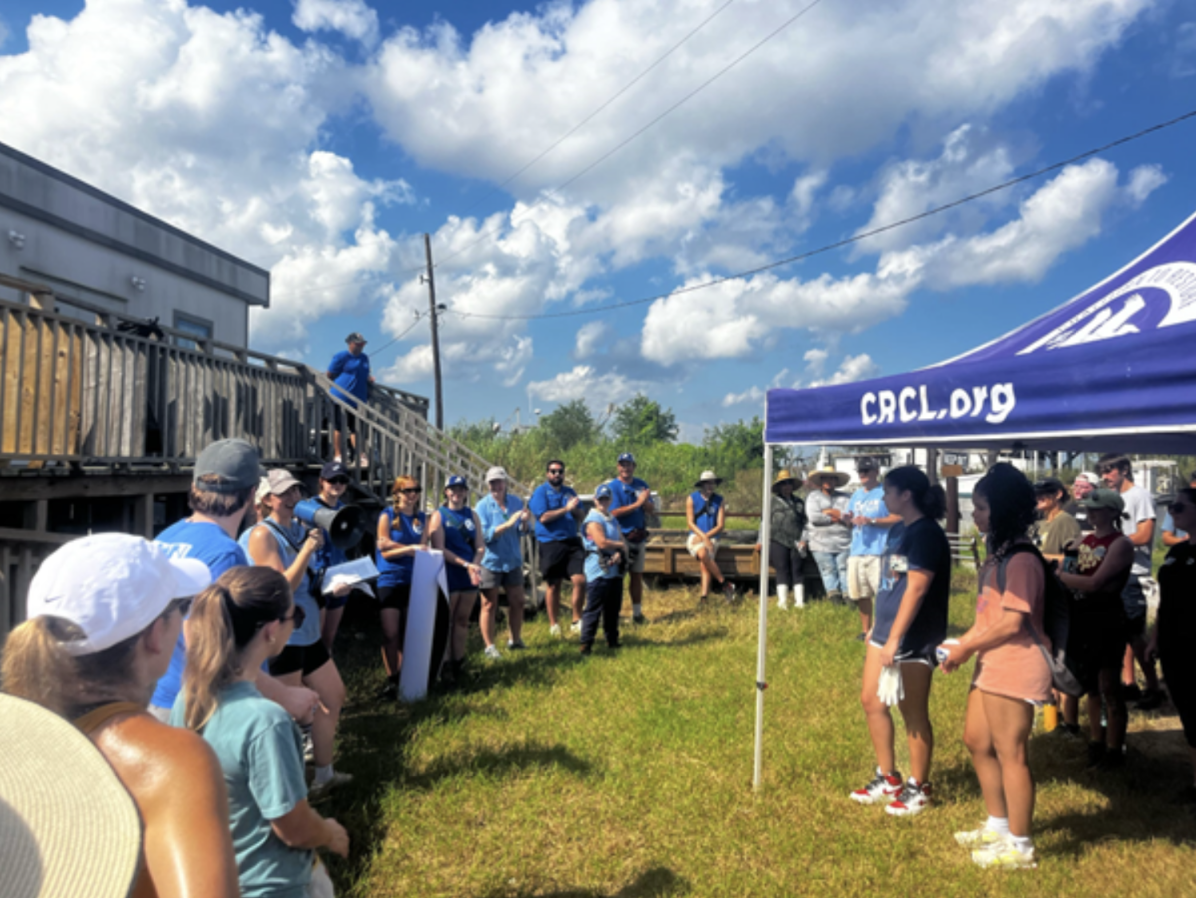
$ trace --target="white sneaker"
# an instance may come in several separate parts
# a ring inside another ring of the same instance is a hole
[[[501,654],[495,645],[489,645],[484,650],[484,655],[488,658],[494,660],[501,660],[502,656]]]
[[[912,816],[921,813],[931,802],[932,787],[929,782],[920,784],[910,778],[896,797],[885,809],[888,814],[896,816]]]
[[[1004,837],[997,841],[973,850],[972,855],[973,862],[982,868],[1029,869],[1037,868],[1033,846],[1026,849],[1019,848],[1012,839]]]
[[[576,621],[571,624],[570,631],[571,634],[580,634],[582,629],[582,625],[581,621]]]
[[[553,624],[550,628],[550,635],[557,638],[562,638],[562,630],[560,624]]]
[[[958,832],[954,834],[955,841],[962,847],[975,849],[993,844],[1004,839],[1003,835],[994,830],[990,829],[985,825],[975,830]]]

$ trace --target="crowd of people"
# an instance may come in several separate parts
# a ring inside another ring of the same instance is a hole
[[[195,464],[188,517],[169,526],[152,542],[115,533],[71,541],[43,563],[30,588],[27,621],[11,633],[4,652],[3,688],[75,722],[107,758],[135,801],[146,827],[138,895],[301,896],[320,893],[328,878],[313,852],[349,853],[349,834],[310,803],[352,779],[334,768],[334,747],[346,692],[332,650],[346,600],[368,586],[329,585],[326,572],[347,559],[322,530],[295,517],[302,485],[286,470],[263,471],[253,446],[227,439],[205,448]],[[1063,733],[1079,734],[1079,699],[1055,691],[1044,625],[1053,579],[1070,591],[1071,633],[1067,647],[1087,700],[1090,763],[1103,771],[1125,764],[1126,692],[1138,665],[1146,685],[1137,707],[1156,708],[1163,693],[1153,665],[1160,659],[1192,753],[1193,780],[1182,796],[1196,803],[1196,665],[1182,646],[1194,617],[1190,595],[1196,584],[1196,474],[1171,507],[1161,529],[1169,552],[1159,571],[1160,605],[1154,629],[1145,631],[1156,510],[1124,456],[1106,456],[1068,489],[1056,479],[1032,483],[1009,463],[994,465],[973,490],[974,519],[988,546],[978,577],[975,623],[957,639],[946,638],[953,554],[939,521],[945,513],[944,491],[913,465],[882,472],[874,458],[857,461],[858,489],[846,494],[847,475],[826,469],[805,478],[787,469],[775,476],[768,511],[779,608],[803,608],[803,561],[812,552],[829,600],[858,609],[864,653],[861,698],[876,774],[849,798],[899,817],[919,814],[931,805],[934,737],[929,698],[935,668],[950,674],[975,657],[963,731],[989,815],[981,827],[955,835],[980,865],[1021,868],[1036,864],[1031,832],[1035,790],[1027,753],[1036,707],[1060,701]],[[417,553],[429,548],[441,551],[448,585],[448,631],[439,677],[450,687],[462,677],[472,614],[480,592],[484,658],[498,662],[499,591],[507,598],[507,652],[524,650],[524,561],[520,536],[535,532],[551,635],[562,637],[562,585],[571,582],[571,626],[583,655],[591,655],[600,627],[608,649],[618,649],[625,584],[636,624],[643,623],[644,546],[654,499],[626,452],[584,516],[562,460],[551,460],[527,504],[510,492],[506,471],[491,467],[476,508],[464,477],[449,476],[437,507],[427,506],[417,480],[399,476],[375,532],[385,700],[397,697]],[[687,548],[700,567],[702,599],[716,586],[730,602],[737,594],[715,559],[728,514],[715,472],[704,471],[686,500]],[[350,475],[336,459],[322,468],[317,502],[333,512],[341,507]],[[911,765],[907,777],[897,770],[893,705],[901,712]]]

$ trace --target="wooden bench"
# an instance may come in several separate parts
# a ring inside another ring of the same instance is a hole
[[[957,533],[946,532],[950,548],[953,564],[970,564],[973,568],[978,569],[980,565],[979,556],[979,544],[978,537],[974,534],[964,536]]]

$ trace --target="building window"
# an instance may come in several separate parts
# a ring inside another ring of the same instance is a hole
[[[195,350],[199,349],[198,340],[210,340],[213,335],[213,327],[212,322],[190,316],[176,311],[174,315],[174,329],[196,336],[196,341],[179,336],[174,337],[175,344],[181,348]]]

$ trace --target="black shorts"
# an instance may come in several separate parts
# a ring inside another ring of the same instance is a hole
[[[332,659],[321,639],[308,646],[287,645],[280,654],[269,661],[269,671],[272,676],[279,677],[299,671],[305,677],[318,670]]]
[[[1120,603],[1103,603],[1104,607],[1077,611],[1077,606],[1083,604],[1083,599],[1073,605],[1069,622],[1068,653],[1078,670],[1079,678],[1087,693],[1099,692],[1099,673],[1103,670],[1120,670],[1128,637],[1128,623]]]
[[[581,539],[575,537],[564,540],[539,543],[539,568],[542,579],[549,585],[554,585],[565,579],[584,574],[585,552]]]
[[[354,413],[338,405],[334,407],[334,430],[344,432],[355,433],[357,417]]]
[[[405,613],[409,607],[411,585],[407,583],[379,587],[379,600],[381,609],[395,609]]]

